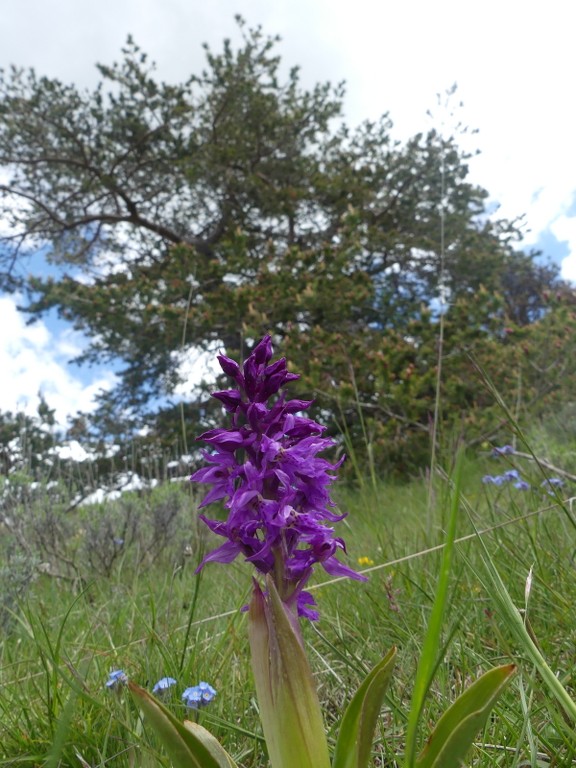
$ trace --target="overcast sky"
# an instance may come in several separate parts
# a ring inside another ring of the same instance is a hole
[[[160,78],[179,82],[203,65],[202,41],[218,50],[224,37],[238,38],[233,16],[239,12],[251,26],[262,25],[265,32],[283,37],[279,49],[286,66],[301,65],[303,84],[310,86],[319,81],[347,81],[346,121],[353,125],[388,111],[400,139],[432,126],[426,111],[436,110],[436,96],[456,82],[463,107],[458,118],[479,132],[472,138],[481,155],[470,166],[474,181],[485,187],[500,207],[497,215],[512,218],[525,216],[525,247],[540,247],[562,266],[563,276],[576,282],[576,110],[573,101],[575,7],[565,0],[531,4],[518,0],[484,0],[483,4],[457,0],[354,0],[211,0],[2,0],[0,11],[0,68],[12,64],[35,68],[38,73],[91,88],[99,79],[94,63],[118,60],[128,33],[157,63]],[[83,340],[62,325],[49,322],[27,328],[15,308],[15,298],[0,297],[0,363],[2,370],[0,409],[33,409],[41,389],[61,420],[78,409],[88,410],[95,390],[112,385],[113,377],[106,368],[83,372],[66,364]],[[437,110],[437,124],[444,118]]]

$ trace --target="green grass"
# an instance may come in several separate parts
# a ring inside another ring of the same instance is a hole
[[[185,490],[160,490],[150,499],[132,499],[142,509],[142,530],[112,563],[108,576],[88,566],[83,542],[92,512],[81,509],[67,514],[68,540],[60,559],[33,580],[6,609],[0,637],[0,766],[79,766],[83,765],[116,767],[169,765],[126,693],[111,693],[103,687],[110,671],[120,667],[137,683],[149,687],[166,674],[179,680],[178,691],[167,702],[180,717],[185,714],[178,695],[185,687],[206,679],[220,692],[215,702],[198,715],[243,768],[267,766],[250,674],[245,614],[239,610],[247,599],[252,574],[247,564],[208,565],[200,578],[193,573],[203,551],[214,543],[196,523],[195,502]],[[574,578],[576,535],[566,510],[543,493],[482,486],[481,475],[506,468],[489,459],[464,462],[456,545],[437,663],[418,736],[419,747],[442,712],[470,682],[493,665],[515,661],[521,672],[501,699],[468,760],[472,766],[567,766],[576,760],[574,725],[536,672],[533,661],[503,613],[487,575],[486,554],[473,529],[480,530],[488,553],[517,608],[524,608],[526,577],[533,566],[533,580],[528,609],[531,630],[548,664],[570,694],[576,686],[574,667],[576,582]],[[359,489],[340,487],[336,493],[340,507],[350,513],[340,532],[347,542],[349,563],[358,567],[358,558],[370,558],[368,583],[331,579],[319,571],[313,588],[322,619],[303,628],[332,742],[342,708],[369,669],[393,645],[398,646],[398,664],[378,727],[374,766],[402,766],[412,689],[434,599],[450,505],[449,480],[437,478],[431,513],[428,504],[428,484],[423,480],[401,485],[368,482]],[[176,494],[179,515],[173,535],[159,554],[146,558],[147,522],[156,503],[166,503],[166,494]],[[122,511],[110,505],[98,511],[120,525]],[[10,531],[2,531],[7,559],[11,554]],[[527,469],[539,483],[538,468]],[[37,553],[38,562],[48,557],[43,549]]]

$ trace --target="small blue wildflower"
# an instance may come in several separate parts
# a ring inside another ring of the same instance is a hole
[[[559,488],[564,486],[564,481],[560,478],[556,477],[552,477],[545,480],[540,484],[544,487],[546,486],[559,487]]]
[[[526,490],[530,487],[528,483],[521,479],[519,472],[515,469],[511,469],[500,475],[493,476],[488,474],[481,479],[484,484],[492,484],[500,487],[507,483],[514,481],[514,488],[521,490]]]
[[[490,484],[499,486],[503,484],[504,480],[504,477],[499,475],[495,476],[487,475],[482,478],[482,482],[485,484]]]
[[[155,684],[152,690],[153,694],[162,694],[169,690],[169,689],[178,682],[174,678],[168,677],[163,677]]]
[[[555,477],[545,479],[541,484],[541,487],[545,488],[548,495],[554,496],[554,488],[558,489],[564,487],[564,482],[561,478]]]
[[[529,483],[521,479],[514,483],[514,488],[518,489],[519,490],[527,490],[531,489]]]
[[[182,695],[182,699],[186,706],[192,709],[198,709],[207,705],[214,699],[217,694],[216,690],[209,684],[202,681],[198,685],[187,688]]]
[[[497,457],[505,455],[514,455],[515,451],[514,447],[510,445],[505,445],[501,447],[494,447],[492,450],[492,456]]]
[[[110,690],[117,690],[128,683],[128,678],[126,674],[123,670],[120,669],[113,671],[109,674],[109,678],[105,685]]]

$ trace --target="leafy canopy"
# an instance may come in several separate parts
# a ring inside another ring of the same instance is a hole
[[[129,39],[119,63],[98,66],[102,80],[92,93],[14,68],[0,74],[0,219],[5,223],[0,239],[0,278],[5,289],[23,292],[32,319],[53,308],[91,339],[81,361],[123,360],[119,387],[101,401],[107,423],[121,412],[143,413],[175,390],[181,361],[191,347],[225,346],[229,355],[246,354],[250,341],[269,332],[305,373],[301,389],[319,397],[319,405],[356,429],[358,404],[388,438],[396,431],[399,443],[427,433],[432,409],[439,296],[449,301],[455,347],[448,354],[499,338],[507,322],[523,327],[538,320],[544,312],[543,289],[556,284],[556,271],[513,249],[518,233],[512,223],[491,221],[486,212],[486,192],[468,180],[467,157],[455,140],[433,130],[400,143],[392,139],[389,117],[351,129],[342,120],[343,85],[320,84],[308,91],[301,86],[297,67],[283,75],[276,40],[238,21],[244,40],[237,49],[227,40],[219,54],[206,47],[206,68],[179,85],[158,82],[145,54]],[[167,432],[174,427],[168,407],[157,420]],[[470,407],[454,382],[457,407]],[[196,418],[211,419],[206,409],[191,405]]]

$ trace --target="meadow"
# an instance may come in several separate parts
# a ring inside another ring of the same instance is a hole
[[[109,672],[120,668],[134,681],[147,688],[166,675],[178,681],[165,700],[179,718],[187,715],[180,697],[184,688],[206,680],[219,692],[214,701],[195,716],[218,737],[238,764],[247,768],[267,766],[250,669],[244,606],[251,588],[251,569],[239,560],[228,566],[211,563],[198,575],[193,572],[215,537],[197,519],[199,491],[185,482],[163,485],[147,493],[127,494],[116,501],[71,509],[52,489],[41,488],[16,502],[1,538],[4,566],[0,571],[0,766],[169,766],[169,762],[126,691],[106,688]],[[488,451],[464,459],[453,565],[434,681],[427,698],[419,740],[422,744],[441,713],[471,681],[493,665],[515,662],[520,671],[499,701],[468,758],[469,766],[566,766],[576,763],[575,723],[556,701],[503,616],[488,577],[484,544],[518,610],[528,608],[529,630],[557,678],[569,693],[574,687],[575,523],[571,512],[570,481],[561,489],[542,487],[543,477],[552,474],[529,458],[510,456],[493,457]],[[394,677],[379,719],[373,766],[401,766],[411,690],[435,593],[450,503],[450,466],[429,481],[425,476],[400,485],[373,479],[335,485],[338,506],[348,513],[341,532],[348,545],[347,563],[370,576],[366,584],[331,578],[318,570],[312,588],[322,616],[318,623],[305,622],[304,634],[320,694],[327,729],[332,738],[339,713],[368,670],[392,646],[399,648]],[[528,490],[482,482],[484,476],[507,472],[516,467],[531,486]],[[527,602],[526,582],[531,572],[531,586]]]
[[[36,768],[148,768],[171,764],[140,706],[160,679],[176,681],[161,696],[178,721],[192,717],[213,732],[240,768],[268,766],[264,730],[274,768],[325,768],[330,762],[306,664],[293,611],[310,612],[304,584],[317,599],[320,618],[302,628],[333,756],[332,768],[366,768],[372,733],[358,725],[368,708],[378,722],[370,762],[378,768],[459,768],[466,746],[469,766],[569,766],[576,762],[573,604],[576,519],[573,513],[576,361],[576,297],[555,266],[514,248],[525,237],[522,221],[497,220],[488,193],[468,178],[469,151],[457,145],[468,129],[430,128],[398,143],[388,115],[353,129],[344,125],[343,85],[303,88],[297,66],[282,76],[274,38],[236,18],[244,42],[238,49],[227,39],[220,54],[206,47],[207,69],[176,86],[157,81],[145,53],[129,38],[119,63],[99,67],[100,83],[93,93],[15,69],[0,78],[0,157],[11,177],[5,191],[11,227],[4,240],[9,290],[25,297],[30,321],[54,310],[89,340],[75,363],[121,361],[115,388],[99,397],[96,413],[73,416],[62,438],[54,411],[41,394],[36,415],[0,413],[0,766]],[[177,476],[195,470],[210,475],[212,500],[228,502],[223,562],[240,549],[251,554],[267,594],[253,587],[253,568],[241,559],[197,567],[219,541],[198,517],[204,490]],[[462,706],[439,740],[453,760],[415,759],[443,714],[488,669],[515,664],[492,700],[495,675]],[[397,648],[394,673],[381,707],[381,677],[350,729],[339,722],[345,707],[366,676],[391,648]],[[219,357],[222,372],[239,386],[208,397],[204,385],[197,387],[198,351],[217,347],[245,362]],[[349,454],[332,494],[346,517],[332,534],[327,501],[329,478],[342,449]],[[207,706],[191,711],[181,694],[203,680],[218,692]],[[49,257],[51,273],[14,269],[25,252]],[[309,416],[339,433],[330,444],[319,426],[296,414],[310,406]],[[341,577],[344,561],[368,577],[365,583]],[[211,470],[199,470],[198,432]],[[452,118],[452,88],[437,105]],[[300,377],[291,399],[287,400],[277,392]],[[271,330],[284,358],[273,358]],[[190,384],[188,403],[176,393]]]

